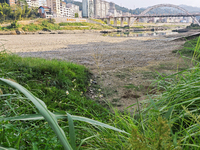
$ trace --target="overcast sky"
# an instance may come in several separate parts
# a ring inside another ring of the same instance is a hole
[[[191,6],[200,7],[200,0],[107,0],[105,1],[112,2],[113,2],[121,6],[126,7],[130,9],[132,9],[151,6],[158,4],[171,4],[178,5],[182,4]],[[83,0],[79,0],[77,1],[81,1]]]

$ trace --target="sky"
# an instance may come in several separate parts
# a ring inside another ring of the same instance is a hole
[[[149,6],[152,6],[158,4],[171,4],[178,5],[182,4],[196,7],[200,7],[200,0],[104,0],[106,1],[115,3],[121,6],[126,7],[130,9],[141,8],[141,7],[145,8]],[[79,1],[83,1],[81,0],[76,0]]]

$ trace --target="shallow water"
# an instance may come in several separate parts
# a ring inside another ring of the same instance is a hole
[[[147,37],[162,36],[176,34],[178,34],[178,32],[166,31],[147,31],[143,32],[115,32],[111,33],[103,34],[103,36],[120,37]]]

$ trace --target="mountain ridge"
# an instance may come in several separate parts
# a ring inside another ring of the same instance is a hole
[[[125,7],[120,6],[116,4],[115,5],[116,10],[124,12],[129,12],[129,13],[138,15],[147,8],[143,8],[129,9]],[[195,13],[200,12],[200,7],[195,7],[187,5],[180,4],[182,5],[178,5],[178,6],[183,8],[187,10],[187,11],[191,13]],[[72,3],[79,6],[79,9],[82,10],[82,2],[71,0],[65,0],[66,3]],[[155,13],[157,10],[157,13],[161,13],[161,14],[165,12],[165,11],[168,12],[169,12],[169,9],[162,8],[164,9],[158,8],[158,10],[157,8],[155,12],[155,10],[149,13]],[[178,10],[176,11],[172,8],[171,7],[172,13],[177,12],[178,12]]]

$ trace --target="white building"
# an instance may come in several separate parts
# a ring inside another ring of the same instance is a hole
[[[31,0],[31,7],[39,7],[39,0]]]
[[[101,18],[101,0],[94,0],[94,17],[97,18]]]
[[[54,17],[60,17],[60,0],[47,0],[47,5],[50,9],[51,7],[51,12],[52,12]]]
[[[61,2],[60,9],[60,13],[61,17],[75,18],[75,14],[77,13],[79,18],[82,18],[82,13],[83,12],[79,11],[79,6],[69,3],[67,5],[65,2]]]
[[[29,8],[34,7],[39,7],[40,5],[39,4],[39,0],[26,0],[27,4]]]
[[[110,5],[109,2],[101,0],[94,0],[94,17],[97,18],[102,18],[108,16],[109,12]]]
[[[107,16],[106,15],[105,13],[106,11],[106,6],[105,1],[101,1],[101,16],[102,18]]]
[[[72,18],[74,18],[76,13],[77,13],[79,18],[80,17],[82,16],[80,11],[79,10],[79,6],[69,3],[66,5],[67,9],[68,7]]]
[[[93,0],[82,0],[82,16],[85,18],[93,18],[94,16],[94,4]]]
[[[39,0],[39,6],[47,6],[47,1],[45,0]]]
[[[117,17],[117,11],[115,7],[115,4],[111,2],[110,5],[110,7],[108,11],[109,15],[109,16],[116,17]]]
[[[107,17],[109,12],[110,6],[109,2],[105,1],[105,14]]]

